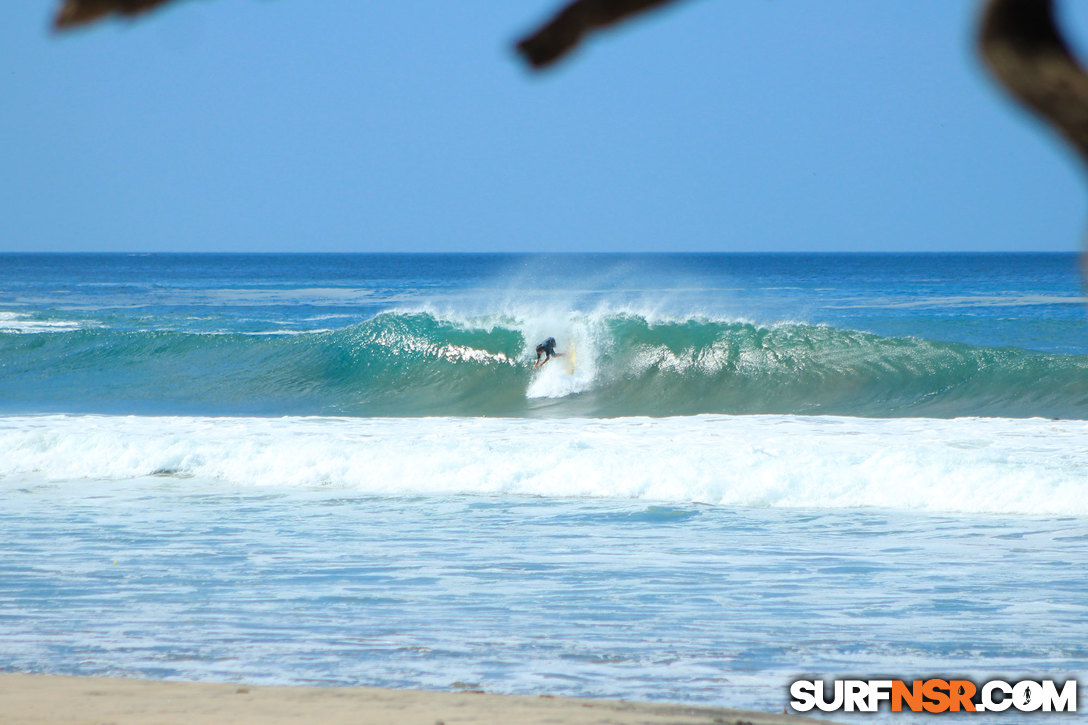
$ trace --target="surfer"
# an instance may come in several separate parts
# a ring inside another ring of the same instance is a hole
[[[536,352],[537,360],[533,367],[535,369],[543,365],[552,357],[560,357],[564,355],[555,351],[556,340],[552,337],[548,337],[543,343],[536,345]],[[542,354],[546,356],[542,362],[540,358]]]

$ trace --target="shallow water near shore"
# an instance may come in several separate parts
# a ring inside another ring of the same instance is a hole
[[[1088,656],[1084,580],[1074,563],[1088,559],[1088,521],[1073,517],[950,516],[891,511],[729,508],[697,504],[491,495],[376,496],[338,489],[223,486],[213,481],[159,479],[8,485],[4,493],[2,645],[7,671],[124,675],[166,679],[233,680],[262,684],[361,684],[681,701],[778,711],[784,705],[786,682],[807,673],[914,675],[953,671],[980,679],[997,674],[1078,673]]]

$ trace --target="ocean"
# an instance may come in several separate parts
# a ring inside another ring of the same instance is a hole
[[[966,677],[975,681],[1088,678],[1088,301],[1073,254],[363,255],[18,255],[0,255],[0,671],[283,684],[361,685],[660,700],[781,711],[794,679]],[[534,345],[551,335],[566,354],[533,371]],[[970,722],[1009,722],[1007,715],[974,715]]]

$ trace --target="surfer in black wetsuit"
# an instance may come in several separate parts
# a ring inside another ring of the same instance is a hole
[[[558,357],[563,356],[563,353],[559,353],[555,351],[556,340],[552,337],[548,337],[543,343],[536,345],[536,350],[537,360],[533,367],[535,369],[543,365],[552,357]],[[542,354],[546,356],[542,362],[540,358]]]

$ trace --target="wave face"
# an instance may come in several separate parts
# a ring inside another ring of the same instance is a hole
[[[493,416],[532,417],[725,414],[816,414],[876,417],[944,417],[971,416],[1088,418],[1088,356],[1052,354],[878,335],[815,325],[783,323],[768,326],[695,317],[662,319],[635,313],[568,314],[564,319],[528,322],[511,317],[462,318],[427,312],[386,312],[349,328],[284,335],[88,329],[0,333],[0,409],[4,412],[84,412],[224,415]],[[560,352],[574,345],[578,356],[572,373],[562,357],[533,372],[535,341],[550,334],[558,339]]]

